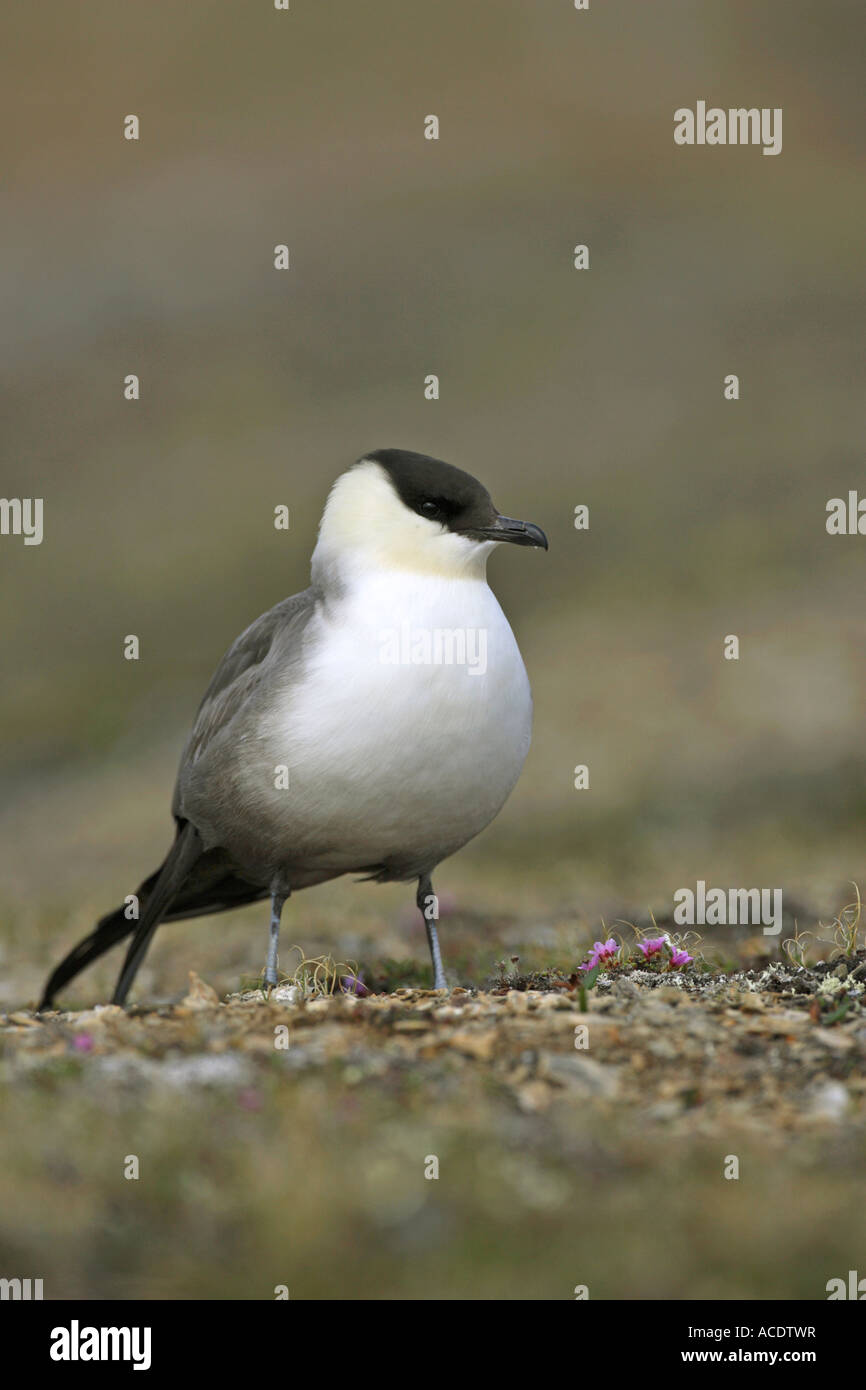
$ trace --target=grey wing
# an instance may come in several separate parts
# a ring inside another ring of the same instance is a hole
[[[182,755],[173,802],[173,814],[180,817],[180,791],[185,769],[198,760],[214,737],[225,731],[253,696],[263,677],[272,667],[275,653],[300,655],[302,634],[315,608],[317,596],[316,590],[310,588],[283,601],[257,619],[236,639],[219,664],[204,695]]]

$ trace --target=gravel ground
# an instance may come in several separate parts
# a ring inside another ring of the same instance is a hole
[[[799,970],[779,963],[733,974],[615,970],[582,995],[575,976],[506,976],[491,988],[303,998],[295,984],[219,997],[193,973],[185,999],[153,1009],[104,1007],[36,1016],[27,1009],[0,1016],[3,1087],[4,1263],[47,1277],[46,1297],[269,1297],[284,1284],[294,1297],[569,1297],[582,1284],[596,1297],[825,1297],[825,1281],[863,1263],[865,1224],[858,1197],[866,1123],[866,1016],[861,1001],[866,959],[861,955]]]
[[[866,1083],[865,961],[856,959],[806,969],[774,964],[761,971],[659,975],[637,968],[600,976],[595,990],[581,1001],[576,985],[534,990],[520,976],[490,992],[455,989],[449,994],[409,989],[364,997],[342,993],[304,998],[296,986],[286,984],[267,997],[259,990],[229,996],[225,1002],[192,972],[185,1000],[152,1011],[104,1006],[87,1011],[38,1015],[26,1010],[0,1016],[5,1068],[12,1077],[31,1076],[65,1058],[106,1086],[146,1083],[170,1086],[253,1083],[257,1070],[281,1060],[289,1074],[334,1063],[342,1067],[348,1087],[412,1065],[420,1081],[447,1068],[479,1067],[507,1087],[521,1111],[540,1111],[564,1097],[611,1106],[643,1122],[711,1130],[735,1114],[741,1120],[782,1131],[820,1121],[862,1117]]]

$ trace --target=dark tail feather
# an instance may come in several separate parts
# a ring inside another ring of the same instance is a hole
[[[52,1009],[54,997],[68,982],[91,963],[128,935],[135,929],[136,923],[127,919],[122,907],[100,919],[93,931],[73,948],[54,970],[46,984],[39,1010]]]
[[[93,931],[73,948],[55,969],[47,982],[39,1009],[52,1008],[55,995],[82,970],[130,934],[135,934],[122,969],[113,1002],[123,1003],[153,935],[180,890],[189,872],[204,851],[196,830],[188,823],[184,823],[179,830],[174,843],[162,867],[142,884],[138,895],[144,904],[142,915],[138,921],[126,919],[124,908],[119,908],[100,919]]]
[[[112,1000],[114,1004],[123,1005],[148,948],[153,935],[175,898],[181,890],[190,871],[204,852],[200,837],[192,825],[187,821],[182,827],[157,877],[140,919],[135,926],[133,938],[127,953]]]

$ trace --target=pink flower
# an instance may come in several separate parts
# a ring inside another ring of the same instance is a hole
[[[75,1051],[87,1053],[91,1051],[94,1045],[92,1036],[88,1033],[82,1032],[76,1034],[73,1040],[73,1047]]]
[[[693,962],[693,957],[683,950],[677,950],[672,948],[671,963],[671,967],[680,967]]]
[[[369,990],[365,984],[361,975],[349,975],[341,978],[341,988],[343,993],[356,995],[362,997],[369,994]]]
[[[619,947],[616,939],[610,938],[605,942],[596,941],[590,954],[588,962],[579,968],[587,972],[593,969],[599,964],[603,965],[617,954]]]
[[[665,944],[665,937],[654,938],[638,942],[638,947],[643,954],[645,959],[648,959],[660,952]]]

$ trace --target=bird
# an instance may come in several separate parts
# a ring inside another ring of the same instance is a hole
[[[264,988],[277,986],[279,933],[284,904],[297,891],[352,873],[377,882],[413,882],[428,938],[435,990],[447,989],[437,929],[438,902],[431,883],[434,870],[487,826],[503,806],[522,770],[531,739],[532,703],[529,681],[514,634],[486,579],[487,558],[499,543],[549,549],[541,527],[500,514],[485,487],[472,475],[442,460],[407,450],[382,447],[364,455],[338,476],[326,501],[312,558],[310,586],[261,615],[235,640],[221,661],[204,695],[181,756],[172,805],[176,836],[162,866],[139,886],[137,919],[127,905],[110,912],[60,962],[48,979],[39,1009],[52,1009],[55,997],[78,973],[117,943],[132,936],[111,1002],[123,1006],[158,925],[271,900]]]

